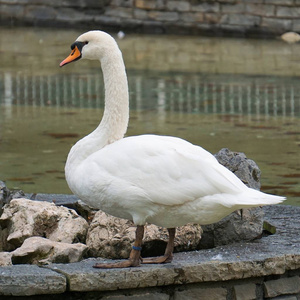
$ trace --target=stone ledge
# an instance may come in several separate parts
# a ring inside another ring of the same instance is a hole
[[[46,267],[41,267],[30,265],[18,265],[0,268],[0,296],[11,296],[53,294],[65,295],[65,291],[73,293],[100,292],[116,291],[122,289],[131,290],[145,288],[171,286],[179,286],[193,284],[208,284],[213,282],[222,284],[229,281],[251,279],[272,275],[272,279],[278,275],[286,274],[288,272],[297,272],[294,281],[299,281],[300,269],[300,237],[299,233],[300,225],[300,207],[286,206],[265,206],[264,211],[266,220],[277,227],[277,233],[252,242],[237,243],[212,249],[175,254],[173,263],[164,265],[147,265],[137,268],[106,270],[93,269],[92,266],[95,262],[104,261],[100,259],[88,259],[78,263],[66,264],[53,264]]]
[[[11,267],[0,267],[0,295],[4,295],[6,296],[10,295],[17,296],[27,296],[47,294],[54,294],[65,293],[67,284],[66,277],[62,275],[57,272],[43,268],[33,265],[16,265]]]

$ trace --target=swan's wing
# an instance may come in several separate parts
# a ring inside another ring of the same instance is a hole
[[[107,146],[90,157],[99,167],[98,171],[106,174],[115,185],[119,184],[128,188],[133,188],[138,190],[144,194],[147,199],[154,203],[165,205],[180,205],[208,195],[227,193],[237,194],[247,188],[234,174],[218,163],[214,156],[199,146],[195,146],[183,140],[178,138],[150,135],[139,136],[126,138]]]

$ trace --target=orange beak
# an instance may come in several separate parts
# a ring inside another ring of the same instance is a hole
[[[75,46],[70,55],[60,63],[60,67],[61,67],[69,63],[79,59],[81,58],[81,53],[78,48],[79,47]]]

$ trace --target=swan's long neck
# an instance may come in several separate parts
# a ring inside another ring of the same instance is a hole
[[[91,133],[76,143],[72,148],[68,156],[66,167],[66,172],[72,168],[77,166],[89,156],[107,145],[116,141],[122,138],[126,132],[129,118],[129,102],[127,78],[124,64],[121,52],[117,46],[110,51],[100,60],[103,73],[105,90],[105,105],[103,117],[98,127]]]
[[[103,117],[97,129],[93,133],[99,138],[101,138],[102,147],[122,138],[126,132],[128,124],[129,114],[129,102],[127,78],[121,52],[117,49],[118,51],[112,53],[101,60],[101,64],[103,73],[105,90],[105,107]]]

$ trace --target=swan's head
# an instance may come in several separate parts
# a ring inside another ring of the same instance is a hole
[[[96,60],[101,60],[105,55],[110,53],[116,49],[118,49],[116,42],[110,35],[102,31],[94,31],[90,31],[83,34],[79,36],[76,40],[71,46],[72,53],[64,60],[60,63],[60,67],[77,60],[81,58],[85,59]]]

